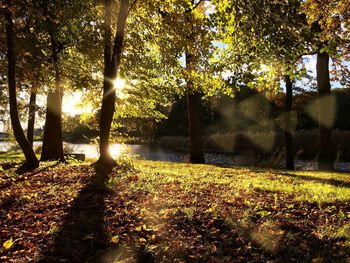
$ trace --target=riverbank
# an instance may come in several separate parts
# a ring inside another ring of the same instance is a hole
[[[0,234],[0,262],[28,262],[40,259],[44,262],[72,261],[76,260],[87,262],[102,259],[106,262],[134,262],[141,259],[148,262],[280,262],[286,259],[297,262],[345,262],[350,260],[350,178],[346,173],[296,172],[235,167],[231,168],[214,165],[194,165],[190,164],[133,160],[125,158],[108,175],[102,171],[96,171],[87,163],[60,165],[53,163],[43,163],[36,171],[19,176],[14,174],[11,169],[0,172],[0,219],[2,223]]]

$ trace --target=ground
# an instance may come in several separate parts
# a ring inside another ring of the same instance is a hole
[[[13,172],[15,168],[8,164],[0,176],[0,262],[7,262],[350,262],[350,175],[338,173],[304,172],[294,172],[208,165],[197,165],[148,161],[132,161],[126,158],[111,171],[96,171],[90,163],[72,163],[68,165],[43,164],[36,170],[30,173],[18,175]]]

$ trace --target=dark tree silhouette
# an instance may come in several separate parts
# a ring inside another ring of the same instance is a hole
[[[333,151],[332,134],[332,127],[326,125],[324,120],[327,119],[329,112],[322,103],[318,103],[319,121],[319,127],[320,131],[319,140],[319,147],[318,166],[319,170],[333,170],[333,165],[335,158]],[[325,52],[318,51],[317,56],[317,80],[318,94],[319,100],[331,94],[331,89],[329,73],[329,55]]]
[[[25,156],[26,162],[22,168],[32,169],[39,166],[39,162],[35,154],[22,129],[18,115],[17,103],[16,80],[16,59],[14,37],[14,32],[13,15],[10,9],[12,6],[12,0],[6,0],[7,8],[4,9],[6,24],[7,53],[8,65],[8,83],[9,93],[10,115],[11,122],[15,138],[17,142],[21,148]]]
[[[120,63],[123,45],[126,22],[128,14],[128,0],[120,0],[120,7],[117,22],[117,30],[115,35],[113,48],[112,49],[111,38],[112,33],[111,28],[111,20],[112,16],[111,11],[111,0],[105,0],[104,3],[105,17],[104,21],[105,33],[104,62],[104,72],[103,95],[100,122],[100,157],[98,161],[99,164],[114,164],[114,161],[109,151],[109,141],[111,125],[115,109],[115,92],[113,82],[117,77],[118,71]]]
[[[35,118],[36,108],[36,93],[31,91],[29,103],[28,119],[27,134],[27,138],[31,146],[32,147],[33,147],[34,133]]]
[[[286,128],[288,128],[284,131],[285,145],[285,165],[286,169],[293,170],[294,170],[294,144],[293,135],[291,132],[291,115],[290,113],[292,109],[293,97],[293,84],[291,80],[289,75],[286,75],[285,78],[286,88],[285,107],[285,111],[286,115],[285,116]]]

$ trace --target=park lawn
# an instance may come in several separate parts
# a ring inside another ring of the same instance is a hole
[[[0,262],[107,262],[325,262],[350,262],[350,175],[341,173],[295,172],[262,169],[145,161],[125,159],[110,172],[94,170],[90,163],[72,163],[68,165],[43,164],[34,172],[17,175],[10,168],[0,173]]]

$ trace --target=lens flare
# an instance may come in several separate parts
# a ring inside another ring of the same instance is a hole
[[[119,90],[119,91],[123,89],[125,85],[125,80],[120,78],[116,78],[113,82],[113,85],[115,90]]]

